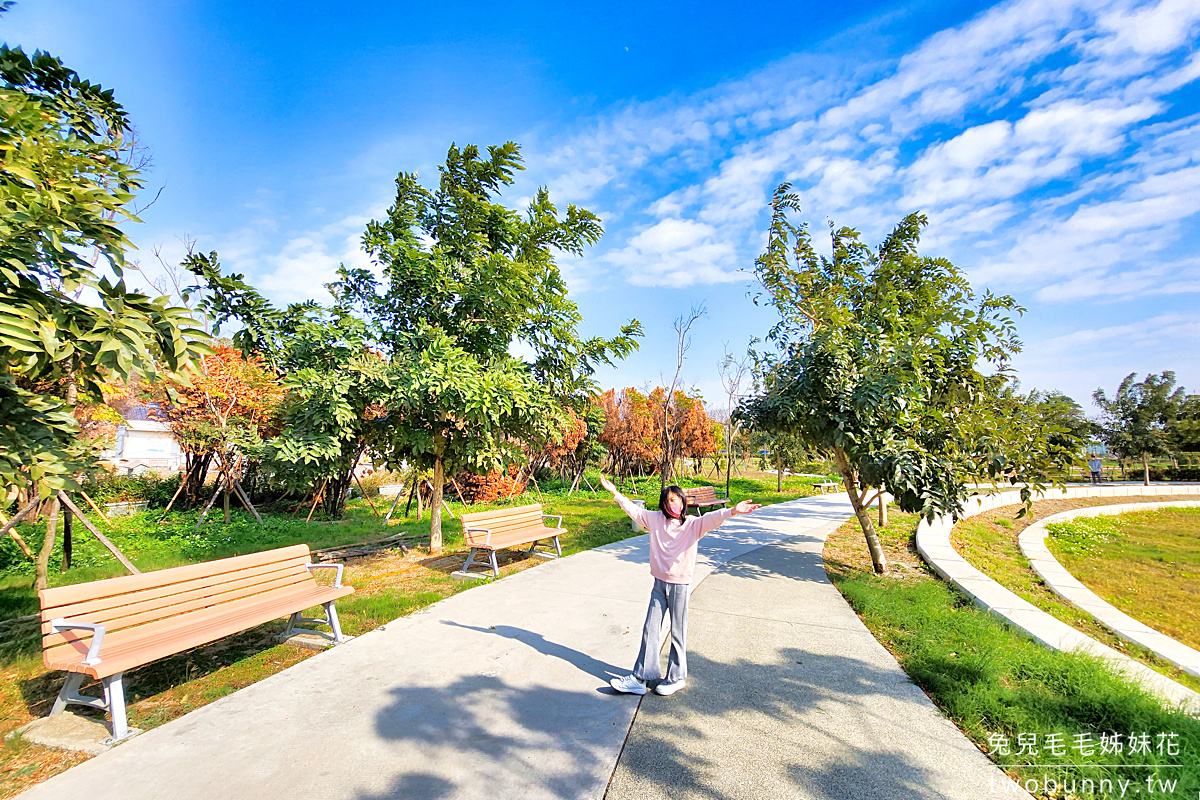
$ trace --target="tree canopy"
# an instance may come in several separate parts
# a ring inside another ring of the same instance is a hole
[[[1124,378],[1111,398],[1100,388],[1093,395],[1094,403],[1101,408],[1103,437],[1109,449],[1121,459],[1142,460],[1144,483],[1149,485],[1149,458],[1170,455],[1172,451],[1169,430],[1177,416],[1186,392],[1181,388],[1175,389],[1175,372],[1165,371],[1158,375],[1148,374],[1142,382],[1136,381],[1136,373],[1131,373]]]
[[[867,540],[877,572],[886,571],[886,560],[866,508],[875,492],[887,490],[902,510],[924,514],[960,513],[972,476],[1021,483],[1025,492],[1046,482],[1049,468],[1074,458],[1074,452],[1049,441],[1046,429],[1011,416],[1014,401],[1002,392],[1011,377],[1010,359],[1020,348],[1012,316],[1022,311],[1011,297],[974,293],[959,269],[945,259],[921,255],[917,247],[927,218],[917,212],[904,218],[875,250],[865,245],[856,229],[831,226],[832,256],[817,254],[806,225],[791,223],[788,213],[799,210],[799,201],[786,182],[774,192],[767,249],[755,264],[764,292],[758,299],[774,307],[781,317],[767,337],[775,350],[759,354],[763,391],[739,405],[738,416],[759,430],[797,433],[809,447],[832,453]]]
[[[100,402],[106,378],[128,379],[134,373],[151,374],[160,364],[175,371],[200,352],[203,332],[195,327],[188,311],[130,289],[124,279],[125,254],[130,245],[119,225],[136,219],[128,208],[141,184],[136,170],[129,165],[129,119],[110,91],[85,80],[50,54],[0,46],[0,283],[0,403],[5,420],[0,437],[0,481],[10,499],[20,486],[35,486],[42,492],[75,486],[72,476],[93,463],[77,438],[71,409],[78,391]],[[65,383],[64,398],[45,391],[47,383]]]
[[[581,317],[556,264],[556,253],[580,254],[603,234],[600,220],[590,212],[570,204],[561,215],[542,186],[521,215],[502,204],[499,195],[523,166],[518,146],[511,142],[487,148],[486,156],[475,146],[450,147],[435,190],[421,186],[415,173],[402,173],[396,178],[397,196],[385,219],[369,223],[362,242],[381,271],[381,279],[368,269],[340,269],[339,280],[329,287],[339,307],[362,315],[374,344],[389,357],[396,375],[388,398],[382,450],[392,462],[405,458],[433,471],[431,547],[435,553],[441,546],[441,497],[446,476],[466,466],[491,470],[526,456],[516,442],[535,444],[562,434],[564,402],[581,410],[595,387],[592,378],[596,365],[624,357],[635,348],[641,325],[632,320],[612,339],[580,337],[577,330]],[[518,342],[533,351],[528,363],[510,354]]]

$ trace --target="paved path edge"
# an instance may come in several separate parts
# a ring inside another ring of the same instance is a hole
[[[1146,648],[1191,675],[1200,677],[1200,652],[1124,613],[1097,595],[1074,576],[1059,562],[1047,547],[1045,540],[1049,532],[1046,526],[1080,517],[1095,517],[1168,508],[1200,507],[1200,500],[1185,501],[1122,504],[1073,510],[1059,513],[1038,521],[1021,533],[1018,542],[1021,550],[1037,573],[1052,591],[1081,610],[1085,611],[1123,638]]]
[[[950,536],[955,521],[950,515],[938,515],[931,521],[921,519],[916,532],[917,549],[924,560],[943,578],[968,595],[976,605],[1002,619],[1046,647],[1065,652],[1082,652],[1105,660],[1125,675],[1185,713],[1200,717],[1200,695],[1190,689],[1084,634],[1016,595],[968,563],[951,545]],[[1200,485],[1166,486],[1072,487],[1038,493],[1035,499],[1068,499],[1092,497],[1125,497],[1174,495],[1200,495]],[[1010,490],[988,495],[976,495],[966,502],[961,520],[997,508],[1021,503],[1020,490]]]

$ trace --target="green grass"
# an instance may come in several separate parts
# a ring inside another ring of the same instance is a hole
[[[1020,532],[1034,520],[1027,518],[1014,520],[1004,515],[1014,513],[1002,509],[959,522],[954,529],[951,539],[957,551],[971,564],[1019,596],[1068,625],[1194,690],[1200,691],[1200,679],[1188,674],[1146,649],[1121,638],[1086,612],[1067,602],[1051,591],[1033,569],[1020,550],[1017,540]],[[1090,498],[1070,501],[1045,501],[1035,505],[1035,518],[1042,518],[1069,508],[1102,505],[1101,499]],[[1126,503],[1126,498],[1115,498]]]
[[[1114,673],[1110,667],[1096,659],[1046,649],[973,606],[967,598],[922,568],[903,570],[903,577],[871,575],[868,562],[842,558],[829,569],[831,578],[874,635],[890,650],[909,675],[972,740],[1018,780],[1042,779],[1044,774],[1076,786],[1075,797],[1119,797],[1119,792],[1098,791],[1100,779],[1133,781],[1144,790],[1146,778],[1177,781],[1176,791],[1156,796],[1195,798],[1200,787],[1200,720],[1168,709],[1152,695]],[[1088,734],[1097,745],[1102,734],[1150,734],[1152,745],[1150,754],[1101,754],[1098,745],[1091,756],[1073,750],[1076,735]],[[895,514],[883,537],[893,553],[908,553],[916,520]],[[1015,755],[1020,734],[1037,736],[1039,755]],[[1174,735],[1179,754],[1157,753],[1159,734]],[[1047,750],[1044,745],[1049,735],[1060,735],[1067,746],[1060,755]],[[831,536],[833,548],[845,548],[857,530]],[[1080,791],[1084,779],[1092,779],[1094,792]],[[1009,741],[1009,754],[1000,753],[1001,736]],[[1031,764],[1054,764],[1049,768],[1022,766]]]
[[[1094,518],[1080,518],[1049,526],[1048,547],[1069,572],[1108,602],[1149,626],[1194,648],[1200,649],[1200,627],[1195,616],[1200,604],[1200,508],[1178,508],[1146,511]]]

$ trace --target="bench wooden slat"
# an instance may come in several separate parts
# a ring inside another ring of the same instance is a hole
[[[111,595],[42,611],[43,633],[47,632],[49,620],[62,617],[65,608],[68,619],[87,616],[88,621],[105,621],[123,613],[133,614],[178,602],[185,602],[204,594],[213,594],[257,583],[269,583],[284,575],[308,576],[304,560],[296,559],[291,561],[266,564],[244,570],[196,578],[176,584],[117,595]]]
[[[311,557],[308,546],[302,544],[268,551],[178,567],[80,584],[39,590],[38,597],[44,614],[47,610],[77,602],[170,585],[195,578],[239,571],[264,564],[300,558],[307,562]]]
[[[111,633],[106,632],[101,650],[101,657],[106,660],[110,653],[120,651],[130,643],[170,635],[172,631],[192,625],[203,625],[223,617],[236,618],[248,609],[253,610],[262,607],[293,606],[293,611],[299,610],[294,606],[299,602],[306,602],[311,597],[322,596],[328,591],[340,592],[351,587],[327,587],[312,584],[290,586],[234,606],[201,608],[187,613],[146,623],[140,626],[127,628]],[[55,653],[56,659],[69,650],[79,653],[85,652],[92,636],[90,629],[65,631],[58,635],[64,638],[62,642],[44,650],[44,654]]]
[[[565,529],[547,528],[543,526],[503,532],[499,535],[494,532],[488,540],[487,534],[481,533],[469,534],[466,543],[469,547],[488,549],[504,549],[529,543],[543,539],[549,539],[566,533]]]
[[[106,642],[118,631],[158,620],[181,615],[203,608],[217,607],[223,604],[239,601],[243,598],[287,589],[293,586],[305,586],[312,583],[307,574],[290,572],[280,575],[270,582],[256,581],[247,585],[228,588],[228,584],[223,584],[220,589],[215,588],[206,593],[199,589],[192,592],[195,596],[185,601],[154,605],[147,608],[114,608],[103,612],[88,614],[74,614],[66,620],[78,620],[106,625]],[[65,633],[52,633],[50,621],[43,622],[43,647],[47,648],[62,643]]]
[[[311,587],[306,590],[274,595],[263,601],[248,604],[231,614],[227,608],[202,610],[115,634],[111,642],[107,633],[101,649],[101,663],[90,666],[81,663],[87,652],[87,640],[63,645],[44,652],[44,662],[49,669],[59,669],[85,673],[94,678],[102,678],[195,647],[203,645],[290,614],[303,602],[303,608],[312,608],[352,593],[353,587]]]
[[[462,571],[466,575],[470,566],[474,564],[474,557],[477,550],[491,551],[490,559],[493,575],[499,575],[494,551],[526,545],[535,545],[542,540],[554,544],[555,555],[561,555],[561,547],[557,538],[565,533],[564,529],[546,527],[542,506],[538,503],[514,508],[464,514],[462,518],[465,544],[471,549]]]

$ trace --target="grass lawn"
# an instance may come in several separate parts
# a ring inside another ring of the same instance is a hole
[[[1120,677],[1098,659],[1047,650],[978,608],[922,565],[913,543],[917,517],[893,511],[880,539],[894,570],[887,576],[874,576],[861,532],[852,520],[828,538],[824,552],[827,572],[866,625],[931,699],[976,745],[1014,778],[1043,798],[1121,797],[1119,781],[1126,781],[1127,796],[1147,794],[1146,779],[1169,782],[1152,786],[1157,797],[1196,798],[1200,783],[1200,720],[1166,709],[1155,697]],[[1122,753],[1103,753],[1100,741],[1117,733],[1121,737]],[[1037,756],[1027,750],[1018,756],[1020,737],[1036,737]],[[1140,747],[1145,733],[1150,751],[1131,753],[1127,744],[1131,735]],[[1045,777],[1055,780],[1055,791],[1046,792]]]
[[[955,526],[951,538],[953,546],[968,562],[1002,585],[1039,608],[1101,642],[1132,657],[1189,688],[1200,691],[1200,680],[1180,670],[1146,649],[1122,639],[1090,615],[1055,595],[1034,571],[1020,551],[1017,540],[1021,532],[1035,521],[1065,511],[1079,508],[1135,502],[1135,498],[1078,498],[1067,500],[1048,500],[1035,503],[1033,515],[1014,520],[1015,507],[999,508],[965,520]],[[1148,497],[1146,502],[1176,499],[1167,497]],[[1193,495],[1180,498],[1195,500]]]
[[[1193,648],[1200,649],[1200,622],[1196,619],[1200,604],[1200,508],[1178,508],[1126,513],[1118,516],[1093,519],[1078,518],[1062,525],[1053,525],[1046,544],[1063,566],[1099,596],[1139,621]]]
[[[211,518],[199,532],[192,531],[197,513],[172,514],[159,525],[159,511],[115,519],[102,530],[143,572],[301,543],[317,548],[372,540],[403,531],[426,535],[406,554],[397,548],[348,562],[343,580],[357,591],[337,604],[344,632],[355,636],[478,584],[454,580],[449,574],[460,568],[466,555],[458,516],[466,509],[458,503],[449,504],[455,518],[443,517],[444,551],[436,556],[428,554],[428,516],[422,523],[413,518],[385,530],[363,499],[349,501],[345,520],[306,522],[283,513],[266,515],[266,524],[260,527],[249,515],[235,511],[230,526]],[[155,727],[315,655],[308,649],[277,644],[273,638],[285,628],[283,619],[126,672],[125,682],[130,724],[143,730]],[[13,620],[39,611],[31,565],[8,554],[11,567],[0,575],[0,738],[32,719],[48,714],[65,674],[44,670],[36,621]],[[628,519],[605,493],[577,492],[573,495],[547,487],[515,498],[504,506],[541,502],[547,513],[561,514],[568,533],[561,540],[564,556],[634,536]],[[0,748],[0,798],[7,798],[87,758],[37,747],[13,737]],[[61,540],[51,560],[51,585],[64,585],[122,575],[125,570],[84,530],[77,525],[72,569],[61,573]],[[734,501],[751,497],[764,505],[813,494],[812,484],[821,478],[786,477],[783,493],[775,492],[775,476],[748,474],[733,479],[730,492]],[[498,553],[502,578],[544,562],[512,551]],[[658,483],[652,478],[622,488],[628,496],[645,498],[649,508],[657,507]],[[36,550],[41,542],[45,526],[21,525],[21,535]],[[470,512],[499,507],[495,504],[471,506]],[[96,694],[99,686],[85,684],[84,692]],[[683,483],[719,483],[703,478]],[[94,713],[81,707],[71,707],[78,713]]]

